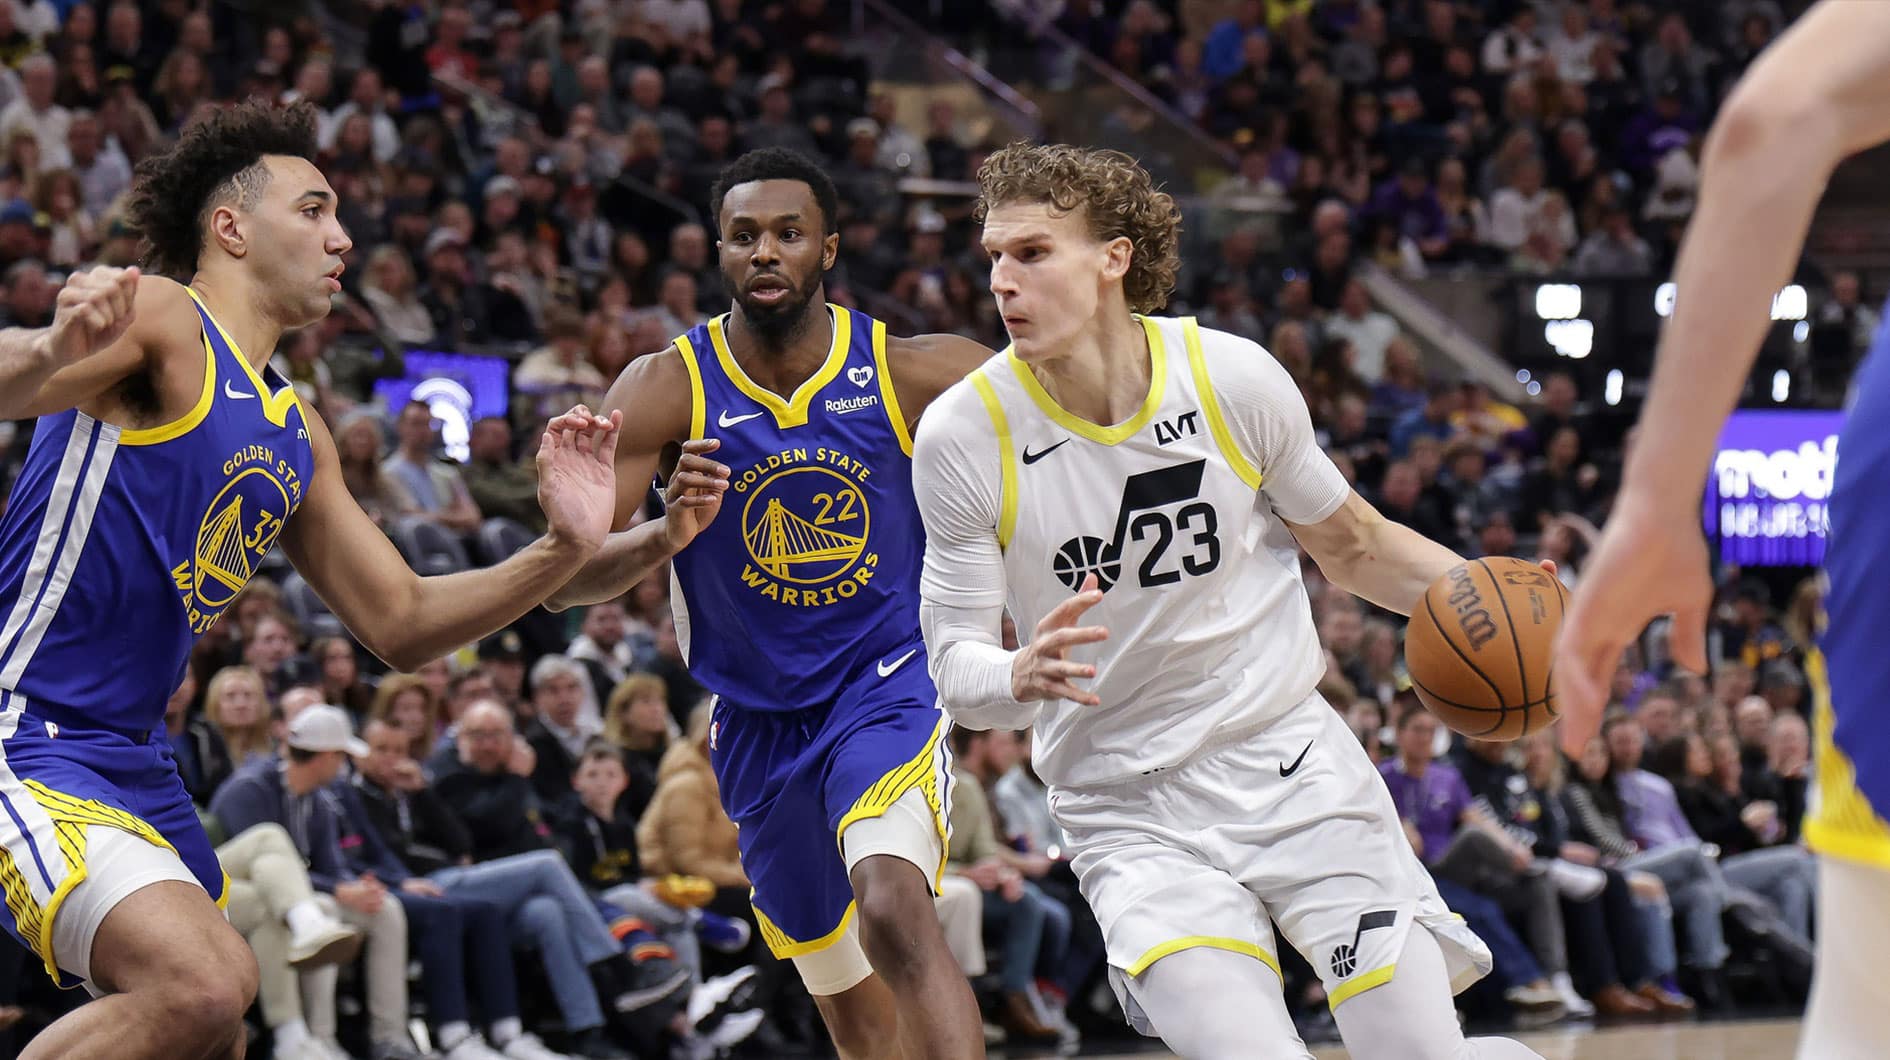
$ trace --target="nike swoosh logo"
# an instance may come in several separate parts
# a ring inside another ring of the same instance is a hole
[[[1298,770],[1310,748],[1313,741],[1309,740],[1307,745],[1302,750],[1297,758],[1289,765],[1282,764],[1279,768],[1281,778],[1289,777]]]
[[[246,392],[235,390],[231,382],[226,380],[224,388],[225,396],[233,399],[255,398],[253,393]]]
[[[1023,463],[1027,465],[1033,464],[1042,459],[1058,448],[1067,443],[1070,439],[1066,438],[1045,449],[1034,453],[1026,446],[1022,455]]]
[[[759,412],[732,417],[724,410],[718,417],[718,425],[722,428],[728,428],[738,424],[761,416],[763,413]]]
[[[877,671],[879,676],[883,678],[891,676],[895,672],[917,653],[915,648],[889,663],[883,661],[877,662]]]

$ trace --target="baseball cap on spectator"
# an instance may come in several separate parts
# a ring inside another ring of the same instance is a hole
[[[24,199],[13,199],[0,208],[0,224],[17,223],[30,225],[39,228],[47,227],[44,218],[36,212],[30,202]]]
[[[423,248],[423,257],[430,257],[441,250],[449,248],[458,249],[464,249],[466,242],[457,230],[450,228],[442,228],[433,232],[426,241]]]
[[[504,29],[521,27],[523,23],[522,14],[516,10],[507,9],[500,11],[493,16],[492,27],[495,31]]]
[[[757,82],[756,91],[758,96],[777,89],[785,91],[788,85],[788,80],[784,75],[777,73],[772,73],[763,77]]]
[[[290,748],[310,752],[344,751],[355,757],[365,757],[369,752],[368,745],[355,736],[348,715],[339,708],[331,705],[321,704],[304,709],[289,722],[284,741]]]
[[[879,124],[874,118],[862,116],[853,119],[846,125],[846,132],[849,140],[861,137],[877,139],[881,131]]]
[[[502,173],[489,179],[486,183],[483,190],[483,196],[488,199],[507,194],[518,196],[523,192],[517,180]]]
[[[947,227],[946,219],[936,210],[929,207],[925,207],[915,211],[912,217],[910,227],[913,232],[925,234],[936,234],[943,233]]]
[[[507,629],[488,637],[479,643],[477,654],[480,660],[499,660],[522,661],[524,656],[522,639],[516,631]]]

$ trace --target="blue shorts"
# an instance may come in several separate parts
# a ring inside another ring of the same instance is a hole
[[[747,710],[718,699],[713,712],[710,756],[724,808],[738,827],[741,861],[753,889],[752,899],[763,937],[777,958],[800,956],[823,950],[840,938],[853,913],[853,893],[839,841],[851,823],[883,814],[909,790],[923,791],[939,830],[942,862],[928,871],[935,894],[948,840],[950,761],[946,721],[927,671],[924,650],[915,640],[913,653],[885,678],[869,672],[831,704],[790,711]]]
[[[5,909],[0,915],[8,932],[42,959],[49,975],[64,988],[78,986],[81,980],[59,968],[53,952],[53,921],[68,894],[87,878],[86,856],[89,827],[117,828],[174,852],[221,908],[227,900],[227,880],[179,776],[169,745],[162,733],[135,734],[80,727],[85,719],[80,712],[41,708],[10,691],[0,690],[0,827],[0,889],[4,889]]]

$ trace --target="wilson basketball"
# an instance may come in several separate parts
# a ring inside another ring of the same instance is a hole
[[[1495,741],[1513,740],[1552,724],[1557,717],[1552,676],[1552,651],[1568,595],[1557,577],[1532,562],[1507,557],[1490,557],[1457,565],[1430,586],[1412,614],[1406,638],[1405,655],[1413,687],[1422,703],[1449,728],[1466,736]]]

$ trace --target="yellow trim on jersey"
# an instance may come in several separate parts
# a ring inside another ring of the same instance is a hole
[[[675,345],[687,370],[692,401],[689,440],[698,440],[705,437],[705,394],[697,352],[686,334],[676,338]]]
[[[835,378],[844,366],[851,339],[851,315],[845,308],[829,305],[833,330],[831,347],[823,365],[786,400],[750,379],[737,361],[727,343],[722,324],[726,315],[709,320],[708,331],[711,342],[724,372],[739,390],[772,414],[779,428],[804,426],[813,396]]]
[[[1211,948],[1229,951],[1251,957],[1261,962],[1283,979],[1277,960],[1274,956],[1252,942],[1230,937],[1204,936],[1187,936],[1160,943],[1146,951],[1124,970],[1131,977],[1138,976],[1161,958],[1192,948]]]
[[[784,959],[810,954],[828,948],[841,938],[856,912],[857,903],[850,901],[838,925],[821,938],[809,941],[797,941],[776,926],[750,898],[764,940],[775,958]]]
[[[94,826],[116,828],[176,854],[175,847],[142,818],[92,800],[83,800],[54,790],[30,778],[22,782],[53,823],[56,839],[66,863],[66,870],[43,909],[39,907],[11,855],[0,847],[0,886],[22,936],[33,939],[32,949],[42,960],[52,981],[58,984],[62,979],[54,951],[53,938],[55,919],[65,900],[88,876],[86,862],[87,828]],[[224,908],[229,894],[228,877],[225,873],[217,907]]]
[[[299,407],[299,400],[293,382],[285,382],[283,389],[271,391],[255,367],[210,310],[201,297],[193,288],[186,286],[185,289],[196,303],[202,307],[205,317],[216,330],[256,389],[256,394],[266,418],[278,427],[286,427],[288,411],[292,407]]]
[[[1139,432],[1148,422],[1162,403],[1167,375],[1167,355],[1161,331],[1152,318],[1136,315],[1147,336],[1151,366],[1149,389],[1142,406],[1127,420],[1112,426],[1102,426],[1077,416],[1062,408],[1045,390],[1030,368],[1015,355],[1014,347],[1007,348],[1006,357],[1025,390],[1035,404],[1054,422],[1077,435],[1105,445],[1115,445]]]
[[[872,334],[872,349],[885,411],[903,452],[910,458],[913,451],[912,439],[898,401],[889,368],[885,345],[885,322],[874,320]]]
[[[944,787],[949,784],[949,767],[940,755],[940,745],[945,735],[945,722],[943,715],[919,752],[906,762],[889,771],[863,793],[842,817],[836,829],[836,840],[844,857],[844,834],[853,823],[881,816],[908,791],[916,787],[922,792],[931,811],[941,844],[940,861],[931,881],[934,892],[938,891],[949,853],[949,829],[944,802]]]
[[[991,382],[982,367],[969,376],[987,411],[997,437],[1000,454],[1000,511],[996,530],[1000,548],[1006,548],[1011,540],[1016,520],[1016,498],[1018,474],[1008,420]]]
[[[205,356],[204,378],[200,394],[194,406],[178,419],[156,427],[137,429],[120,429],[118,444],[136,446],[158,444],[181,436],[192,430],[204,420],[213,404],[216,391],[216,360],[213,348],[206,333],[201,337]]]
[[[1822,854],[1890,869],[1890,825],[1857,787],[1854,763],[1835,743],[1835,717],[1824,656],[1814,648],[1806,654],[1805,671],[1813,696],[1813,747],[1814,779],[1810,806],[1802,830],[1809,846]]]
[[[1229,428],[1215,392],[1206,365],[1196,318],[1188,317],[1182,320],[1187,352],[1198,397],[1205,413],[1211,435],[1224,458],[1243,482],[1256,491],[1260,488],[1263,481],[1263,474],[1250,463],[1240,450]]]
[[[1395,974],[1396,964],[1394,963],[1354,977],[1342,983],[1330,992],[1328,1003],[1330,1009],[1334,1009],[1347,1000],[1359,994],[1389,982]]]

